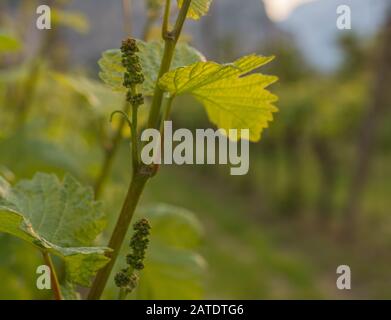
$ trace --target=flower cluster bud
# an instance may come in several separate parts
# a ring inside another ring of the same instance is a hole
[[[127,94],[127,101],[132,105],[138,105],[136,106],[143,105],[144,103],[144,98],[142,94],[134,94],[130,91],[128,91]]]
[[[138,281],[138,276],[134,273],[130,273],[129,271],[131,270],[127,269],[122,269],[121,271],[116,274],[114,280],[117,287],[127,290],[129,293],[133,291],[137,285]]]
[[[135,91],[136,86],[142,84],[145,80],[139,58],[136,53],[140,51],[139,50],[136,39],[128,38],[122,42],[121,48],[122,56],[122,64],[126,70],[124,74],[123,86],[128,88],[127,97],[127,101],[134,106],[138,107],[144,103],[143,95],[139,94],[136,94]]]
[[[148,220],[142,219],[136,223],[133,228],[134,228],[135,232],[130,242],[130,246],[132,249],[132,253],[128,254],[126,258],[127,258],[127,262],[129,266],[133,267],[134,269],[139,270],[143,269],[144,267],[143,261],[145,257],[145,253],[148,246],[149,242],[148,236],[150,235],[150,226]]]
[[[122,289],[125,289],[128,293],[132,292],[137,285],[138,281],[138,277],[135,271],[138,270],[142,270],[144,266],[143,262],[149,242],[150,229],[151,229],[150,225],[147,219],[141,219],[133,225],[134,233],[131,239],[130,243],[130,247],[132,250],[132,252],[126,256],[128,267],[122,270],[116,274],[114,279],[116,286]]]

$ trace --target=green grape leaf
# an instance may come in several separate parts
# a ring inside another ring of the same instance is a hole
[[[151,232],[150,247],[148,248],[145,263],[145,267],[140,274],[140,283],[138,289],[138,297],[142,299],[200,299],[203,295],[203,278],[206,266],[206,263],[202,256],[195,251],[199,245],[203,234],[203,230],[200,223],[194,214],[187,210],[173,206],[167,205],[159,205],[145,208],[142,211],[142,215],[146,217],[150,222],[152,228]]]
[[[137,42],[140,51],[138,54],[145,79],[142,88],[143,94],[147,96],[153,95],[163,54],[164,48],[163,42],[155,41],[147,43],[139,40]],[[104,52],[98,63],[101,69],[100,78],[115,91],[125,92],[127,90],[123,85],[123,80],[125,69],[122,65],[122,60],[121,51],[118,49],[112,49]],[[176,48],[175,54],[171,66],[171,70],[184,66],[190,65],[196,62],[205,61],[205,57],[200,52],[186,44],[179,43]]]
[[[197,20],[208,13],[212,0],[192,0],[190,6],[189,11],[187,17],[191,19]],[[178,4],[179,8],[181,8],[184,0],[178,0]]]
[[[185,94],[189,94],[193,96],[204,105],[210,120],[220,128],[227,130],[231,129],[249,129],[249,141],[260,141],[262,130],[268,127],[268,122],[273,121],[273,113],[279,111],[272,103],[277,101],[277,97],[264,88],[277,81],[277,77],[265,75],[258,73],[247,75],[252,71],[271,61],[274,57],[267,57],[251,55],[242,58],[230,64],[218,64],[214,62],[199,62],[187,67],[183,67],[165,74],[159,81],[161,88],[174,96]],[[240,130],[238,136],[229,137],[234,140],[241,137]]]
[[[57,9],[53,9],[52,12],[52,18],[53,24],[56,24],[70,28],[78,32],[84,34],[89,32],[90,26],[86,16],[79,12],[68,11]]]
[[[59,257],[65,261],[67,280],[85,286],[89,285],[91,279],[97,271],[105,265],[109,260],[104,254],[110,249],[103,247],[91,247],[92,243],[105,226],[104,217],[100,208],[100,204],[94,201],[92,190],[81,185],[68,174],[61,183],[56,176],[47,174],[37,173],[32,180],[23,180],[12,187],[0,176],[0,231],[10,234],[26,241],[41,250],[45,250]]]

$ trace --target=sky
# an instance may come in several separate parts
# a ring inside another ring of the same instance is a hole
[[[277,21],[281,21],[287,18],[292,11],[298,6],[302,4],[308,2],[313,1],[315,0],[263,0],[266,6],[266,9],[269,16],[272,20]]]

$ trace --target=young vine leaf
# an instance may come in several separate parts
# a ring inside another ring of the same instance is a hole
[[[239,59],[233,63],[221,65],[214,62],[201,62],[166,73],[160,80],[159,84],[163,90],[167,91],[173,96],[188,94],[193,96],[204,105],[210,120],[220,128],[225,129],[250,129],[250,141],[260,141],[262,130],[268,126],[268,122],[273,120],[273,113],[279,110],[272,104],[279,99],[265,88],[279,79],[274,76],[269,76],[258,73],[247,75],[252,71],[271,61],[274,57],[267,57],[251,55]],[[238,137],[229,137],[233,139]]]
[[[197,20],[208,13],[212,0],[192,0],[187,17],[194,20]],[[179,8],[181,8],[184,0],[178,0],[178,4]]]
[[[154,90],[158,76],[159,69],[163,54],[164,48],[163,42],[156,41],[148,43],[138,40],[137,43],[139,50],[138,54],[145,79],[145,80],[142,86],[142,93],[146,96],[153,96]],[[100,76],[103,81],[115,91],[125,92],[127,89],[123,86],[123,82],[125,69],[122,64],[122,55],[120,49],[113,49],[105,51],[102,55],[102,57],[98,62],[101,69]],[[181,43],[177,45],[171,68],[171,70],[184,66],[192,64],[196,62],[205,61],[205,57],[200,52],[186,44]]]
[[[91,247],[92,243],[105,226],[104,217],[100,208],[100,204],[94,201],[92,190],[83,186],[68,174],[61,183],[56,176],[47,174],[37,173],[32,180],[24,180],[12,187],[0,176],[0,232],[8,233],[28,242],[39,249],[44,250],[59,257],[65,261],[67,280],[88,287],[91,277],[110,260],[104,254],[110,249],[102,247]]]

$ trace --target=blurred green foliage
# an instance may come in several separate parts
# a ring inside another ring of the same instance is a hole
[[[149,184],[138,215],[150,217],[152,227],[152,239],[139,289],[129,298],[270,298],[387,298],[391,293],[389,282],[389,245],[391,237],[389,210],[391,125],[389,113],[382,120],[372,173],[363,201],[363,211],[358,239],[351,243],[340,238],[339,228],[354,156],[357,131],[367,110],[372,82],[369,57],[376,49],[375,45],[361,48],[353,37],[340,40],[347,59],[338,72],[328,75],[318,74],[308,66],[290,43],[279,48],[274,43],[269,50],[278,57],[268,71],[282,79],[274,89],[280,99],[274,125],[265,132],[261,143],[250,145],[251,167],[248,176],[231,178],[226,167],[197,166],[177,167],[162,167],[159,176]],[[122,107],[123,97],[104,85],[95,73],[63,68],[48,53],[39,51],[36,56],[26,59],[18,53],[24,49],[22,36],[10,33],[5,26],[0,33],[0,175],[13,184],[38,172],[56,173],[60,178],[68,171],[85,185],[93,185],[101,167],[106,143],[116,124],[108,121],[110,113]],[[51,298],[50,293],[35,289],[36,269],[43,261],[31,246],[8,235],[0,234],[0,299],[32,299]],[[130,155],[125,133],[102,198],[109,228],[96,241],[100,244],[105,244],[115,221],[130,178]],[[204,110],[192,98],[182,97],[175,102],[173,118],[176,127],[201,128],[209,126]],[[349,294],[335,290],[335,268],[341,264],[348,264],[354,269],[355,287]],[[80,14],[59,12],[63,26],[76,25],[78,31],[88,31],[88,22]],[[105,298],[116,298],[117,292],[111,280]],[[61,280],[64,276],[63,263],[55,260]],[[170,203],[170,205],[150,205],[154,203]]]

